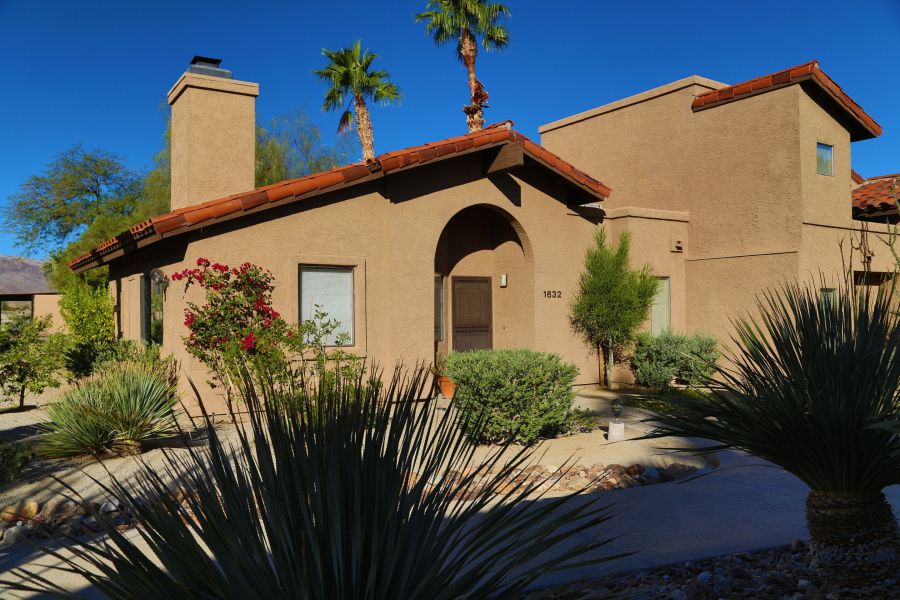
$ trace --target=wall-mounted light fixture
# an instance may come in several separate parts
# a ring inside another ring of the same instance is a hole
[[[161,292],[167,288],[169,281],[161,269],[153,269],[150,273],[150,279],[153,285],[156,286],[157,290]]]
[[[508,275],[505,273],[501,273],[500,276],[500,287],[505,289],[508,285]]]

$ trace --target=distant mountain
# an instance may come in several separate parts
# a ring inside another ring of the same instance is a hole
[[[43,262],[22,257],[8,256],[0,256],[0,295],[24,295],[56,293],[56,291],[45,278],[42,269]]]

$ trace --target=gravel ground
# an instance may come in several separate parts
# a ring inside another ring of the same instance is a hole
[[[525,596],[524,600],[594,600],[607,599],[640,600],[708,600],[729,599],[782,600],[836,600],[846,598],[863,598],[875,600],[900,598],[900,581],[896,579],[875,590],[854,590],[842,593],[826,590],[811,563],[808,546],[800,541],[789,546],[753,553],[741,552],[711,559],[688,562],[652,570],[631,572],[587,582],[565,585],[533,592]]]

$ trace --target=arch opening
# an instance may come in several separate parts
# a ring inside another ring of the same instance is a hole
[[[450,352],[497,348],[532,348],[534,343],[534,262],[530,244],[523,228],[513,217],[501,209],[487,205],[475,205],[457,212],[446,224],[438,240],[434,261],[435,309],[434,314],[435,352],[445,355]]]

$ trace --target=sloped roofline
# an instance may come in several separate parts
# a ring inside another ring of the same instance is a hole
[[[881,126],[869,115],[833,80],[820,68],[818,61],[813,60],[806,63],[747,81],[696,95],[692,103],[692,110],[697,112],[791,85],[807,83],[833,101],[845,118],[844,123],[851,132],[852,142],[877,137],[883,132]]]
[[[511,120],[489,126],[480,131],[383,154],[368,162],[356,162],[327,171],[277,183],[245,192],[178,209],[142,222],[71,261],[68,266],[72,271],[81,272],[98,266],[160,240],[247,214],[318,196],[324,193],[374,180],[385,175],[468,153],[509,144],[521,144],[523,154],[559,175],[571,185],[597,199],[602,200],[609,196],[611,189],[602,183],[513,129]]]

